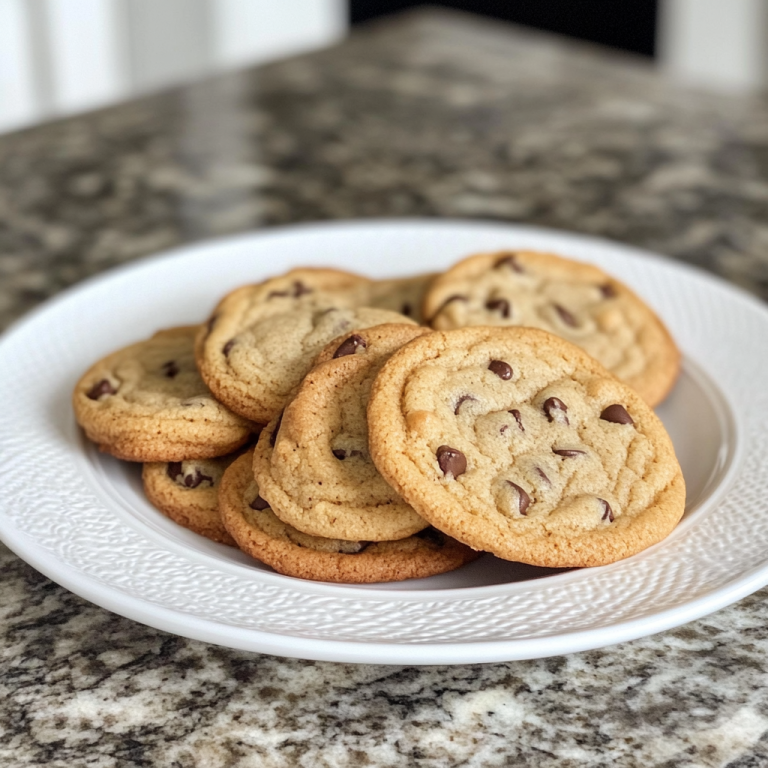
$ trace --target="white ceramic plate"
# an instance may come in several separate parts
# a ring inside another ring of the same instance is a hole
[[[484,662],[548,656],[608,645],[676,626],[727,605],[768,583],[768,312],[761,304],[715,278],[629,247],[573,235],[520,227],[468,222],[396,221],[344,223],[295,227],[184,248],[109,273],[67,291],[17,324],[0,342],[0,537],[21,557],[55,581],[109,610],[170,632],[231,647],[286,656],[353,662],[424,664]],[[142,497],[138,468],[98,454],[81,436],[70,409],[70,391],[92,361],[161,327],[203,320],[219,297],[231,288],[300,265],[332,265],[382,277],[442,269],[472,251],[521,247],[550,250],[598,264],[635,288],[663,316],[684,352],[683,374],[659,412],[674,440],[689,488],[686,517],[667,540],[636,556],[610,566],[559,573],[507,563],[488,556],[452,574],[399,584],[362,587],[313,583],[278,575],[238,552],[182,530],[153,509]]]

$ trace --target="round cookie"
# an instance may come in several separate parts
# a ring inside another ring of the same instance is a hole
[[[422,308],[425,296],[437,273],[429,273],[406,278],[374,281],[370,288],[370,297],[367,303],[371,306],[396,311],[412,319],[420,324],[425,324]]]
[[[219,498],[221,517],[226,527],[242,550],[284,575],[340,583],[376,583],[428,577],[453,570],[479,557],[477,553],[432,528],[428,528],[408,538],[390,542],[348,541],[310,536],[281,521],[261,496],[251,470],[252,460],[248,453],[236,460],[226,471],[220,487]]]
[[[145,493],[150,503],[179,525],[216,542],[236,546],[235,542],[223,525],[219,511],[218,500],[219,487],[224,472],[241,453],[234,453],[223,457],[166,463],[148,463],[143,465],[142,476]]]
[[[320,362],[307,375],[278,423],[274,420],[264,430],[255,451],[254,473],[262,494],[280,519],[309,535],[348,540],[384,541],[405,538],[426,527],[427,523],[383,479],[371,461],[368,450],[366,408],[371,385],[379,369],[393,352],[407,342],[430,331],[417,326],[390,324],[354,332],[336,339],[319,357]]]
[[[673,385],[679,372],[680,354],[672,338],[658,316],[630,289],[595,266],[544,253],[517,251],[473,255],[459,262],[433,282],[424,301],[424,312],[433,328],[441,330],[480,325],[537,327],[551,332],[582,348],[620,379],[635,388],[652,407],[662,401]]]
[[[253,425],[216,401],[198,373],[194,357],[194,341],[199,325],[159,331],[149,339],[129,346],[109,355],[93,365],[78,382],[73,392],[73,405],[77,421],[84,429],[88,438],[97,443],[101,449],[121,459],[142,462],[178,461],[224,455],[237,449],[249,439]]]
[[[684,512],[685,484],[670,438],[651,408],[633,391],[576,346],[538,329],[481,327],[434,333],[414,340],[390,357],[374,383],[368,409],[371,455],[380,472],[421,515],[439,529],[474,548],[489,551],[504,559],[548,567],[574,567],[606,564],[630,556],[662,540],[675,526]]]
[[[289,395],[310,367],[314,357],[326,343],[348,330],[390,322],[412,322],[401,315],[387,310],[365,307],[372,281],[362,277],[331,269],[297,269],[257,285],[245,286],[230,293],[217,306],[206,326],[201,329],[196,342],[196,358],[202,376],[217,398],[241,415],[258,423],[267,423],[284,407]]]

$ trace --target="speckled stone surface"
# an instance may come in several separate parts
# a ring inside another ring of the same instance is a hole
[[[594,234],[648,247],[709,270],[768,298],[768,99],[715,96],[673,88],[642,62],[462,17],[427,12],[380,24],[327,51],[172,91],[87,116],[0,137],[0,328],[41,301],[88,276],[175,244],[260,227],[321,219],[404,216],[452,216],[518,221]],[[676,630],[608,649],[537,661],[446,667],[359,666],[291,660],[232,651],[153,630],[89,604],[38,574],[0,545],[0,766],[152,766],[222,768],[233,766],[536,766],[540,768],[620,766],[757,768],[768,764],[768,590]]]

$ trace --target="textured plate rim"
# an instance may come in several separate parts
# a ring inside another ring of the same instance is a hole
[[[154,627],[192,638],[240,649],[322,660],[403,664],[472,663],[542,657],[606,646],[662,631],[715,611],[747,595],[768,583],[768,562],[745,573],[733,582],[691,601],[655,614],[597,628],[544,637],[450,643],[386,643],[305,638],[225,625],[158,605],[100,584],[66,563],[51,565],[26,533],[12,526],[2,531],[2,538],[13,551],[44,574],[84,598],[115,612]],[[63,292],[15,323],[0,339],[0,358],[6,340],[21,333],[61,303],[75,300],[98,284],[116,281],[125,273],[151,268],[155,259],[181,257],[192,251],[215,249],[252,239],[339,229],[414,226],[448,229],[452,227],[494,229],[501,235],[567,240],[604,249],[612,247],[623,254],[634,254],[692,274],[736,295],[768,320],[768,311],[756,299],[717,278],[683,264],[668,262],[662,257],[639,249],[586,236],[531,227],[492,223],[467,221],[403,219],[321,223],[284,227],[176,248],[93,277]],[[394,599],[406,597],[407,593],[391,592],[385,595]],[[455,590],[460,593],[455,599],[466,599],[466,590]],[[730,477],[736,473],[738,461],[734,461]],[[379,592],[369,596],[382,598],[385,593]],[[430,594],[420,591],[419,598]]]

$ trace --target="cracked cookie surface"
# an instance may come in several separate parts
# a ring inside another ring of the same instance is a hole
[[[431,331],[417,326],[388,324],[354,332],[335,339],[318,357],[319,362],[307,375],[279,421],[275,420],[266,427],[257,446],[254,459],[254,474],[263,494],[281,520],[311,535],[341,539],[379,541],[405,538],[426,527],[427,523],[396,492],[378,472],[369,456],[366,408],[371,385],[378,371],[392,353],[407,342]]]
[[[227,408],[215,399],[199,374],[194,359],[194,342],[199,326],[188,326],[159,331],[150,338],[113,353],[94,364],[81,378],[74,389],[73,406],[77,420],[88,436],[104,451],[124,460],[144,462],[175,461],[224,455],[243,445],[249,439],[253,425]]]
[[[256,285],[243,286],[224,297],[198,335],[196,345],[196,356],[201,375],[216,397],[236,412],[260,424],[268,423],[284,406],[290,393],[309,369],[313,359],[326,343],[348,330],[390,322],[413,322],[398,313],[383,309],[364,306],[370,298],[372,280],[332,269],[296,269]]]
[[[285,523],[273,513],[267,501],[261,497],[252,472],[252,457],[249,452],[237,459],[225,472],[219,495],[220,511],[224,524],[243,551],[285,575],[301,578],[341,583],[375,583],[427,577],[453,570],[477,558],[479,554],[430,527],[402,540],[382,542],[350,541],[308,535]]]
[[[620,379],[636,389],[651,406],[659,404],[673,386],[679,371],[679,351],[666,328],[654,312],[626,286],[592,265],[538,252],[517,251],[473,255],[459,262],[434,280],[425,298],[424,311],[432,326],[439,331],[477,325],[537,327],[558,335],[582,348]]]
[[[392,355],[373,384],[368,411],[371,456],[381,473],[421,515],[439,529],[474,548],[489,551],[505,559],[550,567],[573,567],[606,564],[636,553],[668,536],[684,512],[685,484],[670,438],[659,420],[644,400],[577,347],[538,329],[481,327],[434,333],[415,340]]]

